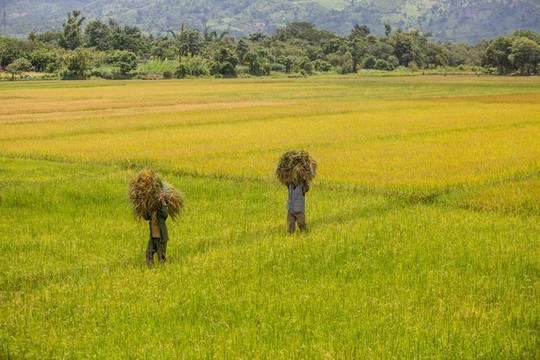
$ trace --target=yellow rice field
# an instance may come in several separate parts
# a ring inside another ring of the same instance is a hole
[[[221,79],[150,81],[0,82],[0,257],[0,358],[196,358],[341,359],[439,358],[540,359],[539,314],[540,274],[540,77],[364,77],[348,77],[292,79]],[[167,221],[171,239],[167,249],[167,266],[148,269],[144,259],[149,224],[134,221],[127,194],[129,181],[145,164],[153,167],[186,195],[186,212],[176,221]],[[272,175],[277,161],[286,149],[305,148],[318,161],[318,172],[306,200],[309,231],[290,235],[285,231],[287,190]]]
[[[240,80],[202,80],[143,82],[74,82],[71,86],[52,82],[27,88],[4,86],[2,90],[3,105],[0,111],[0,151],[5,155],[85,161],[148,163],[181,171],[209,175],[254,177],[271,179],[274,162],[285,149],[307,148],[320,163],[319,176],[320,181],[366,187],[379,191],[438,191],[454,186],[478,185],[526,174],[537,178],[540,166],[540,80],[536,78],[417,77],[400,79],[376,78]],[[537,199],[538,181],[526,186],[522,196]]]

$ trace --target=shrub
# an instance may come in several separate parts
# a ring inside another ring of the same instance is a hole
[[[393,65],[382,59],[377,59],[375,63],[375,64],[374,68],[378,70],[383,70],[390,71],[394,70],[394,69]]]
[[[271,71],[280,72],[286,72],[286,68],[285,65],[278,63],[273,63],[270,67]],[[240,72],[239,67],[240,69],[240,65],[237,70],[239,72]],[[246,66],[241,66],[244,67]]]
[[[66,67],[62,71],[60,76],[64,79],[83,79],[87,77],[87,71],[91,68],[92,64],[92,60],[91,55],[87,50],[80,48],[75,50],[68,53],[64,60]]]
[[[13,62],[5,67],[5,71],[11,74],[12,75],[11,80],[15,80],[15,75],[17,75],[30,70],[32,67],[32,65],[28,59],[24,58],[18,58]]]
[[[387,60],[388,63],[393,66],[393,70],[394,69],[399,66],[399,61],[396,56],[392,55],[388,57]]]
[[[120,50],[112,53],[107,62],[119,68],[121,74],[126,75],[137,68],[138,62],[138,58],[136,54],[132,52],[124,50]]]
[[[249,74],[257,76],[261,76],[268,75],[270,72],[271,67],[268,62],[264,55],[257,52],[251,51],[246,53],[244,57],[244,61],[247,65],[249,69]]]
[[[362,60],[362,67],[365,69],[374,69],[375,67],[376,62],[376,58],[372,55],[366,55]]]
[[[331,64],[328,62],[324,60],[318,59],[313,63],[316,71],[325,72],[327,72],[331,70]]]
[[[97,77],[105,79],[114,79],[114,73],[116,73],[120,70],[118,68],[103,66],[99,67],[98,67],[91,69],[90,74],[90,76],[95,77]]]
[[[314,67],[311,61],[306,57],[303,57],[298,64],[298,66],[303,74],[312,74]]]
[[[419,70],[418,64],[416,62],[412,61],[408,63],[407,67],[413,72],[415,72]]]
[[[166,79],[172,79],[173,77],[173,73],[172,71],[167,69],[163,73],[163,78]]]
[[[187,57],[182,57],[179,64],[174,71],[174,75],[178,78],[184,78],[190,76],[208,76],[211,71],[211,66],[208,61],[208,60],[200,56],[185,56]]]
[[[40,72],[46,71],[48,72],[52,72],[58,67],[57,62],[57,55],[54,51],[43,49],[38,49],[30,54],[30,61],[35,71]]]
[[[175,75],[178,78],[184,78],[190,75],[190,70],[188,66],[184,63],[182,63],[176,68]]]

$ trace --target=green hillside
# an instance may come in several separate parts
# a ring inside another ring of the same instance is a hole
[[[195,2],[188,0],[99,0],[92,1],[71,0],[5,0],[6,6],[5,25],[2,18],[2,35],[13,36],[26,36],[30,31],[42,32],[52,28],[59,29],[70,10],[79,9],[90,19],[94,18],[105,19],[110,17],[126,24],[137,25],[145,31],[157,35],[165,34],[169,29],[178,29],[183,22],[192,27],[203,28],[206,24],[217,30],[227,31],[234,36],[243,36],[256,32],[272,33],[277,28],[294,21],[311,21],[319,28],[346,34],[355,24],[368,25],[373,32],[383,35],[384,31],[383,23],[388,22],[395,28],[408,29],[414,27],[433,34],[436,40],[451,41],[476,42],[484,38],[492,38],[519,28],[527,28],[540,32],[540,4],[534,0],[444,0],[403,0],[398,2],[389,0],[315,0],[269,1],[253,0],[203,0]]]

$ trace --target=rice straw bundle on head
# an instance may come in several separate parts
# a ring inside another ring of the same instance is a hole
[[[311,157],[307,151],[303,150],[298,151],[296,150],[292,150],[284,153],[279,160],[275,172],[277,179],[283,184],[287,186],[291,183],[295,185],[295,186],[302,182],[310,182],[315,177],[317,165],[316,161]]]
[[[184,201],[180,192],[173,187],[164,183],[155,171],[151,169],[142,169],[130,183],[128,194],[132,202],[135,217],[140,218],[144,218],[146,214],[160,209],[162,198],[169,203],[169,215],[174,219],[178,216],[184,205]]]

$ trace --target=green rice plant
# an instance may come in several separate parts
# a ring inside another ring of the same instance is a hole
[[[168,267],[149,270],[144,263],[147,230],[145,224],[132,222],[125,196],[125,183],[137,174],[116,164],[85,163],[0,157],[2,198],[0,202],[0,280],[0,357],[99,357],[217,357],[290,358],[349,357],[378,358],[448,357],[535,358],[538,354],[538,299],[540,284],[535,272],[539,265],[538,216],[494,211],[478,212],[442,204],[415,204],[356,188],[320,183],[308,202],[307,217],[311,232],[292,236],[285,234],[285,196],[279,184],[258,179],[230,179],[195,176],[162,169],[162,174],[188,192],[194,205],[181,219],[169,225]],[[149,341],[158,332],[161,339]]]

